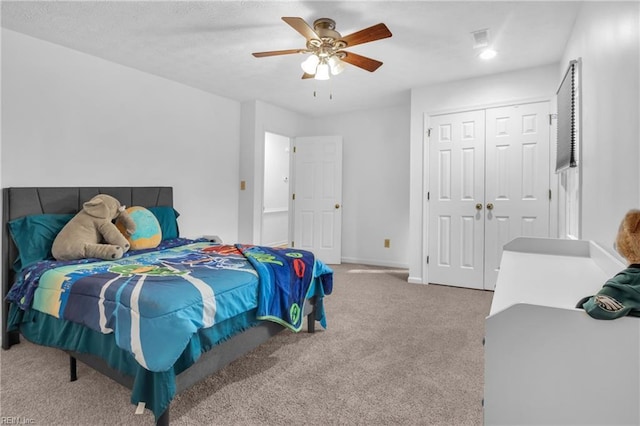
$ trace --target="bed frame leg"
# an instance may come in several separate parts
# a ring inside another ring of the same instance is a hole
[[[75,357],[71,356],[69,356],[70,374],[70,381],[73,382],[77,380],[77,361]]]
[[[20,337],[19,332],[15,331],[13,331],[7,332],[3,331],[2,336],[2,348],[5,350],[9,350],[12,345],[19,344],[20,342]],[[6,323],[6,321],[3,325],[4,328]]]
[[[156,422],[156,426],[169,426],[170,408],[171,407],[167,407],[166,409]]]
[[[311,334],[315,332],[315,311],[314,311],[307,315],[307,323],[308,333],[312,333]]]

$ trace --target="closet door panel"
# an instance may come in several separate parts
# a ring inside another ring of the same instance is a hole
[[[494,289],[497,278],[503,245],[519,236],[538,237],[549,237],[549,128],[548,122],[549,102],[539,102],[505,107],[486,109],[486,169],[485,190],[486,206],[493,206],[486,211],[485,226],[485,289]]]
[[[432,129],[428,144],[430,163],[430,173],[429,178],[431,191],[429,205],[430,218],[429,225],[429,281],[433,283],[483,289],[484,262],[483,258],[484,242],[484,219],[482,210],[476,209],[476,204],[482,205],[484,194],[484,110],[468,112],[435,116],[431,117],[430,125]]]

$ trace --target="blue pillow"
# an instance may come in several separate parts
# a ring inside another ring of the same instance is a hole
[[[155,207],[147,207],[148,210],[152,212],[160,224],[162,235],[162,240],[165,240],[179,237],[179,230],[177,220],[180,214],[171,206],[157,206]]]
[[[52,259],[51,247],[56,237],[60,231],[76,214],[41,214],[26,216],[9,221],[8,225],[10,233],[19,253],[13,264],[14,271],[19,272],[25,267],[35,262],[47,259]]]

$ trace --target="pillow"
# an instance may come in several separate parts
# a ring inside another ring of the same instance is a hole
[[[60,231],[76,214],[40,214],[21,217],[8,222],[9,231],[18,250],[18,256],[13,264],[13,269],[18,273],[25,267],[35,262],[47,259],[52,259],[51,248],[54,240]]]
[[[148,207],[148,210],[152,212],[156,217],[160,224],[162,235],[162,240],[165,240],[179,237],[179,230],[177,220],[180,214],[171,206],[159,206],[155,207]]]
[[[159,222],[153,214],[146,208],[138,206],[132,206],[125,210],[136,225],[136,231],[131,235],[127,234],[123,222],[116,218],[116,226],[129,242],[132,250],[136,250],[154,248],[158,246],[162,239],[162,234]]]

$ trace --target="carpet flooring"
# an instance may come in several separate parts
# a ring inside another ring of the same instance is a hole
[[[315,334],[283,332],[219,372],[177,396],[171,406],[171,425],[284,425],[288,424],[339,425],[482,425],[484,320],[490,309],[492,292],[435,285],[426,286],[407,283],[407,271],[352,264],[333,265],[335,273],[334,292],[325,301],[329,327],[325,330],[317,324]],[[14,424],[63,425],[153,425],[153,416],[149,411],[136,415],[127,389],[78,362],[78,382],[68,382],[68,358],[63,352],[34,345],[22,339],[22,343],[0,353],[0,419],[11,418]]]

